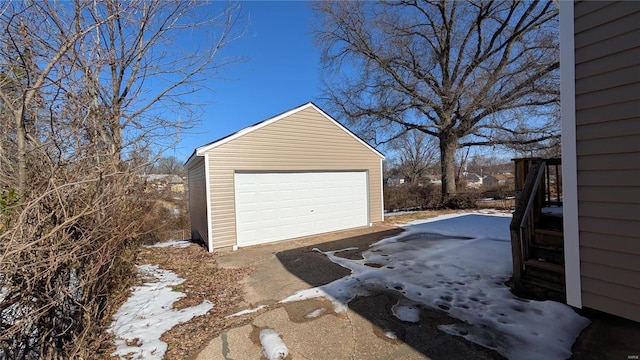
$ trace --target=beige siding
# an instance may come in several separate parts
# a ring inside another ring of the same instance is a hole
[[[189,207],[191,226],[191,237],[195,240],[200,240],[206,243],[208,239],[207,215],[206,200],[205,169],[204,159],[198,159],[188,170],[188,185]]]
[[[578,177],[578,207],[580,239],[581,279],[583,306],[640,321],[640,32],[640,2],[583,2],[575,3],[575,27],[576,142]]]
[[[313,108],[309,107],[277,121],[220,145],[210,150],[210,168],[211,208],[214,248],[233,246],[236,242],[235,205],[234,192],[234,171],[317,171],[364,170],[368,171],[369,185],[369,208],[370,222],[378,222],[383,220],[381,191],[380,157],[364,145]]]

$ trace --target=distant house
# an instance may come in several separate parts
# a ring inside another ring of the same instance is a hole
[[[186,163],[188,171],[189,205],[192,238],[204,241],[210,252],[217,248],[247,246],[369,225],[383,221],[382,166],[384,156],[312,103],[307,103],[196,149]]]
[[[394,177],[390,177],[386,180],[386,184],[389,186],[397,186],[401,185],[405,183],[405,179],[401,177],[393,176]]]
[[[513,176],[510,176],[506,174],[491,174],[493,175],[489,175],[485,176],[482,180],[484,186],[490,186],[505,185],[513,181]]]
[[[177,175],[173,174],[150,174],[144,176],[145,179],[150,186],[155,189],[161,191],[167,189],[173,192],[181,193],[185,191],[185,180],[181,177]]]
[[[463,179],[467,187],[472,188],[477,188],[481,187],[483,183],[483,179],[478,174],[465,172],[463,174]]]
[[[439,185],[442,183],[441,178],[439,175],[426,175],[425,178],[428,179],[429,183],[431,184],[435,184]]]

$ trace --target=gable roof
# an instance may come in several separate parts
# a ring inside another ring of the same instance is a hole
[[[208,151],[228,142],[271,124],[298,112],[311,108],[315,110],[363,145],[373,152],[381,158],[384,159],[384,155],[363,140],[344,126],[335,120],[312,102],[309,102],[305,104],[289,110],[272,117],[249,126],[229,135],[223,137],[212,142],[196,148],[185,164],[186,168],[198,156],[202,156]]]

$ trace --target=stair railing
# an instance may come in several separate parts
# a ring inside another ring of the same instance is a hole
[[[515,287],[519,289],[522,272],[525,268],[525,262],[528,258],[528,250],[532,237],[535,236],[535,228],[536,216],[539,215],[541,204],[540,194],[541,182],[546,171],[546,165],[545,161],[540,161],[534,168],[529,171],[524,185],[510,225],[511,234],[513,265],[513,278]]]

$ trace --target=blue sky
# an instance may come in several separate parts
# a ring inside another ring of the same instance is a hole
[[[197,101],[205,103],[199,124],[180,136],[180,142],[173,148],[164,153],[168,156],[174,155],[181,160],[186,160],[195,148],[239,130],[245,127],[310,101],[322,106],[321,100],[319,50],[313,46],[312,24],[313,14],[307,2],[295,1],[276,2],[268,1],[252,1],[241,3],[249,24],[245,35],[223,50],[222,56],[237,56],[246,58],[246,62],[233,64],[220,75],[230,80],[213,79],[206,84],[209,89],[202,89],[197,95]]]

